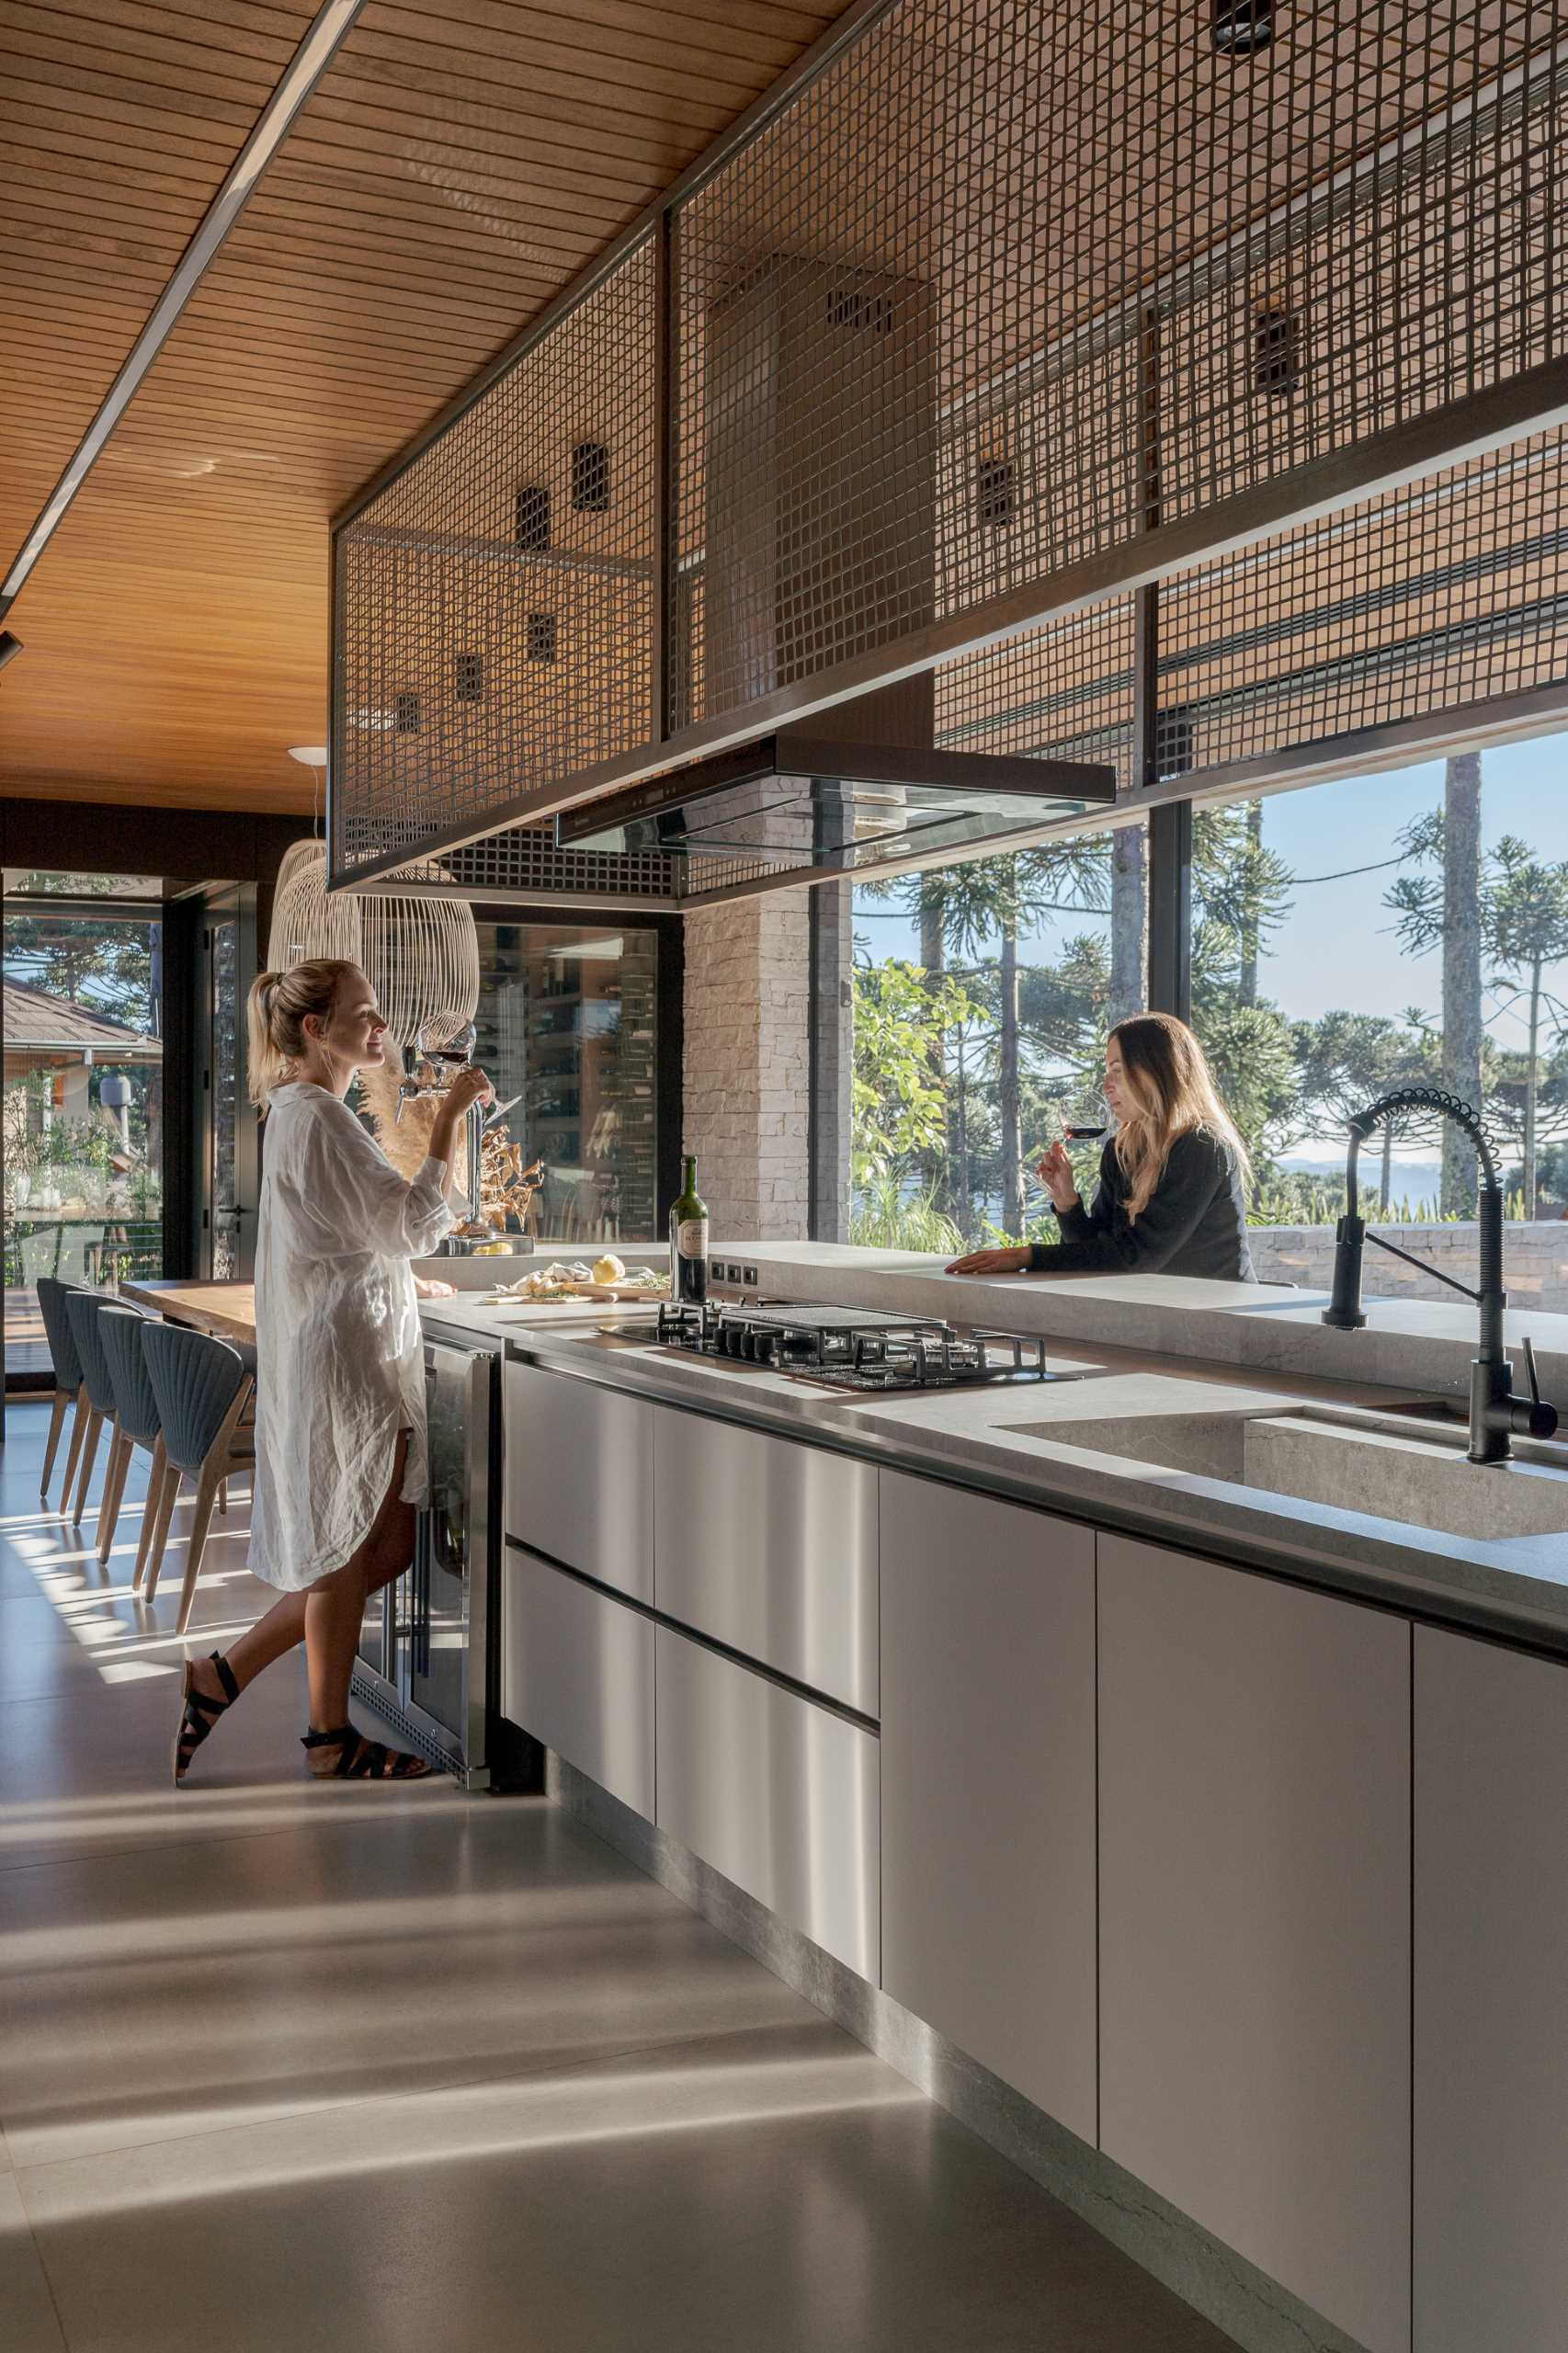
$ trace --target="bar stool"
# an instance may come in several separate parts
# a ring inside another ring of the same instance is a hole
[[[137,1446],[150,1451],[152,1459],[131,1590],[138,1590],[150,1555],[152,1536],[167,1469],[160,1413],[146,1366],[142,1340],[149,1319],[125,1306],[108,1306],[100,1314],[98,1329],[116,1401],[116,1427],[99,1516],[98,1559],[107,1561],[120,1511],[131,1459]]]
[[[101,1431],[106,1421],[114,1434],[116,1411],[114,1392],[98,1329],[101,1313],[113,1303],[108,1295],[81,1289],[69,1290],[64,1304],[85,1377],[88,1410],[76,1492],[71,1517],[73,1528],[80,1526]]]
[[[176,1632],[184,1634],[191,1612],[200,1563],[219,1485],[231,1472],[254,1462],[255,1352],[186,1327],[150,1322],[142,1332],[143,1357],[160,1416],[167,1470],[159,1503],[144,1595],[152,1600],[160,1573],[171,1515],[185,1476],[194,1478],[197,1489]]]
[[[52,1277],[39,1277],[36,1290],[51,1357],[54,1381],[50,1428],[40,1481],[40,1498],[47,1506],[49,1483],[67,1409],[75,1406],[62,1492],[62,1510],[69,1495],[89,1408],[84,1371],[64,1303],[72,1287]]]

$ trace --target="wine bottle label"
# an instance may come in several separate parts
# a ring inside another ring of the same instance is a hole
[[[682,1220],[677,1227],[677,1251],[679,1256],[687,1258],[707,1258],[709,1245],[709,1222],[706,1218]]]

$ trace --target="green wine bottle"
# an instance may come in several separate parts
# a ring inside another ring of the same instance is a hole
[[[697,1157],[683,1157],[683,1189],[670,1210],[669,1222],[671,1298],[701,1305],[707,1300],[709,1222],[707,1207],[697,1192]]]

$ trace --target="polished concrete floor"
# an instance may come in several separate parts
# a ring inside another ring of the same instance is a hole
[[[0,1475],[0,2337],[5,2353],[463,2353],[484,2347],[514,2353],[1225,2353],[1220,2335],[706,1924],[542,1801],[468,1798],[444,1779],[401,1790],[310,1784],[302,1774],[303,1680],[287,1661],[248,1692],[176,1793],[167,1777],[182,1646],[172,1635],[179,1553],[150,1608],[128,1594],[142,1500],[138,1482],[106,1569],[97,1566],[91,1513],[77,1535],[38,1503],[42,1412],[12,1407]],[[243,1507],[209,1546],[190,1641],[219,1647],[266,1599],[245,1570]]]

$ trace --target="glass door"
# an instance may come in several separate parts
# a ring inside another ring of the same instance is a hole
[[[5,1056],[4,1088],[5,1360],[8,1386],[48,1385],[51,1363],[37,1308],[40,1275],[93,1287],[164,1272],[164,927],[158,878],[7,871],[5,880],[4,938]]]
[[[237,889],[205,903],[202,915],[199,988],[199,1132],[202,1183],[199,1214],[199,1267],[205,1279],[247,1279],[254,1271],[256,1202],[259,1184],[257,1122],[248,1098],[244,1001],[256,968],[256,922],[253,892]]]

